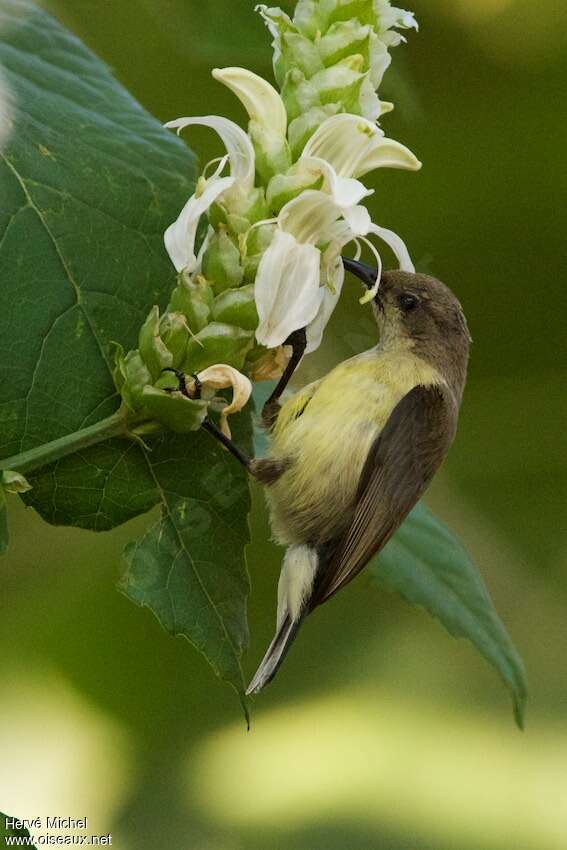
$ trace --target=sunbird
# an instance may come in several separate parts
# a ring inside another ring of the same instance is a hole
[[[379,331],[379,342],[372,348],[341,363],[321,379],[303,388],[280,407],[279,399],[305,349],[305,331],[299,328],[285,341],[293,348],[289,365],[264,408],[263,419],[271,428],[271,445],[268,457],[251,461],[208,417],[202,427],[222,443],[265,488],[274,540],[287,547],[279,577],[276,634],[247,690],[247,695],[260,692],[276,675],[305,617],[354,579],[388,542],[426,490],[454,440],[466,379],[471,338],[460,302],[446,285],[430,276],[402,271],[385,271],[376,289],[377,270],[360,262],[343,258],[344,266],[374,292],[372,307]],[[189,394],[183,375],[178,374],[182,391],[194,398],[197,385]]]
[[[275,416],[271,399],[270,418],[275,419],[268,457],[249,462],[249,470],[265,487],[275,541],[287,547],[279,578],[276,634],[246,692],[255,695],[274,678],[305,617],[354,579],[390,539],[427,488],[454,440],[465,382],[471,341],[462,306],[448,287],[431,276],[399,271],[384,272],[372,304],[380,339],[375,347],[338,365],[324,377],[292,395]],[[366,265],[344,259],[344,264],[370,289],[375,287],[377,271]]]

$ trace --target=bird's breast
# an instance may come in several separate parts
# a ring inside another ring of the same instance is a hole
[[[286,461],[286,471],[267,491],[271,511],[272,529],[277,540],[284,545],[325,542],[340,533],[350,520],[363,468],[371,447],[397,404],[415,385],[437,383],[441,378],[432,367],[408,353],[391,355],[376,349],[349,360],[337,367],[322,380],[301,415],[287,421],[284,428],[275,431],[270,457]],[[287,403],[293,405],[293,398]]]

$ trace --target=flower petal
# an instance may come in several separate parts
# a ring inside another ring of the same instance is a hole
[[[413,13],[400,8],[391,6],[390,0],[375,0],[374,4],[374,8],[379,26],[379,31],[381,35],[394,27],[406,29],[414,28],[418,31],[418,24]]]
[[[359,161],[355,174],[356,177],[360,177],[374,170],[382,167],[386,167],[416,171],[422,168],[422,164],[408,148],[399,142],[386,138],[382,138],[373,148],[367,152],[366,156]]]
[[[421,164],[409,149],[399,143],[384,137],[384,133],[376,124],[361,117],[349,114],[340,114],[331,117],[324,121],[306,145],[302,157],[316,157],[324,160],[332,166],[339,177],[357,178],[376,168],[387,166],[415,170],[420,168]]]
[[[252,391],[252,385],[249,379],[233,367],[225,364],[216,364],[200,372],[197,377],[201,384],[216,389],[226,389],[231,387],[233,391],[232,401],[222,409],[220,418],[221,431],[230,438],[231,434],[227,419],[229,415],[240,411],[249,401]]]
[[[332,288],[325,286],[320,288],[320,298],[318,310],[315,317],[306,329],[307,344],[305,353],[308,354],[314,351],[320,346],[324,331],[337,304],[342,290],[345,276],[345,270],[339,256],[338,263],[331,279]]]
[[[351,238],[353,238],[367,234],[372,224],[369,212],[365,207],[359,205],[343,208],[343,216],[351,230]]]
[[[254,186],[255,164],[255,155],[253,146],[249,137],[236,123],[219,116],[206,116],[202,117],[186,117],[167,122],[164,126],[168,128],[180,130],[190,125],[199,125],[208,127],[216,131],[221,138],[229,156],[232,177],[238,182],[243,184],[243,189],[250,189]]]
[[[335,175],[334,179],[331,182],[331,189],[334,200],[341,207],[353,207],[360,203],[360,201],[374,193],[374,190],[369,190],[359,181],[353,178],[339,177]]]
[[[293,331],[305,327],[314,319],[320,304],[320,251],[310,244],[300,244],[292,234],[278,230],[260,262],[255,283],[255,299],[260,321],[256,333],[256,340],[270,349],[282,344]]]
[[[209,225],[207,232],[202,242],[198,253],[196,259],[195,267],[193,271],[196,274],[200,274],[202,269],[202,263],[204,255],[215,232],[213,228]]]
[[[317,157],[325,160],[333,167],[338,175],[344,177],[353,177],[356,173],[359,163],[366,155],[376,138],[382,138],[384,133],[377,125],[360,116],[343,113],[331,117],[325,120],[307,143],[303,152],[303,156]]]
[[[359,181],[352,178],[339,176],[332,165],[323,158],[311,156],[302,156],[295,167],[301,170],[312,173],[318,170],[325,179],[325,189],[332,197],[335,204],[340,207],[348,207],[356,205],[364,198],[373,194],[374,190],[369,190]]]
[[[341,215],[342,211],[329,194],[316,190],[306,190],[298,197],[287,203],[282,209],[278,217],[278,222],[281,229],[293,235],[298,242],[313,245],[321,241],[328,241],[328,234],[333,225]]]
[[[289,16],[278,7],[269,8],[264,4],[259,4],[255,6],[254,11],[259,13],[263,19],[271,35],[276,39],[280,36],[282,30],[288,29],[292,31],[296,30],[294,25]]]
[[[255,122],[281,137],[285,137],[287,130],[287,113],[282,99],[274,87],[261,77],[245,69],[236,67],[231,67],[223,69],[214,69],[212,73],[214,78],[228,87],[240,100],[249,114],[250,120]]]
[[[165,247],[178,273],[186,268],[191,272],[195,269],[197,262],[194,251],[197,230],[200,218],[221,194],[231,188],[236,181],[233,177],[211,179],[200,196],[193,195],[185,205],[176,221],[166,229],[164,236]]]
[[[372,224],[367,233],[372,233],[376,235],[385,242],[392,250],[399,262],[399,267],[401,270],[414,273],[415,267],[412,261],[407,248],[405,244],[401,238],[391,230]]]
[[[382,114],[382,105],[379,97],[369,76],[366,76],[361,85],[359,99],[359,103],[361,115],[372,122],[376,122]]]

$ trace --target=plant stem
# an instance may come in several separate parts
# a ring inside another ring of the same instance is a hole
[[[14,470],[23,474],[28,473],[76,452],[111,438],[126,435],[130,430],[124,411],[121,410],[95,424],[50,442],[5,459],[0,460],[0,470]]]

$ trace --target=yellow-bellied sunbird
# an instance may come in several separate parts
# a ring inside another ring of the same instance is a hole
[[[246,692],[257,693],[274,678],[305,617],[353,579],[385,545],[425,491],[454,440],[466,377],[470,338],[462,307],[449,288],[431,276],[398,271],[384,273],[372,305],[379,331],[378,345],[340,364],[324,377],[301,390],[282,406],[273,427],[268,457],[248,463],[251,473],[265,485],[274,539],[287,548],[279,578],[276,634]],[[343,261],[370,289],[375,285],[376,271],[359,262]]]

